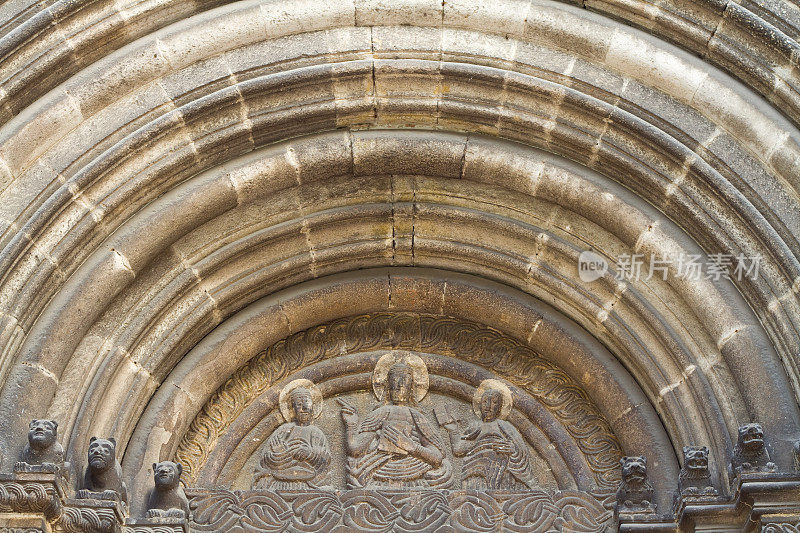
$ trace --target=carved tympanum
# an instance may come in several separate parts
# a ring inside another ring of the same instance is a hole
[[[610,495],[619,485],[618,460],[622,456],[621,448],[608,423],[587,395],[569,375],[529,347],[493,329],[449,317],[392,312],[348,317],[304,330],[278,342],[252,359],[227,380],[200,411],[181,441],[175,456],[185,466],[184,477],[190,484],[197,480],[213,450],[217,447],[233,422],[250,408],[253,402],[277,383],[308,366],[350,354],[405,348],[446,357],[451,357],[488,369],[542,405],[573,439],[593,474],[599,490]]]
[[[418,356],[403,352],[390,352],[380,358],[373,373],[373,388],[379,400],[383,400],[384,404],[377,407],[361,422],[354,406],[340,399],[341,415],[345,424],[346,436],[348,488],[449,487],[452,481],[450,462],[445,458],[443,444],[437,429],[422,412],[412,406],[426,395],[428,383],[427,369],[424,363]]]
[[[57,440],[57,422],[52,420],[32,420],[29,425],[28,442],[24,448],[21,461],[15,464],[14,471],[31,472],[56,472],[67,477],[69,464],[65,462],[64,449]]]
[[[642,456],[623,457],[620,461],[622,469],[622,481],[617,493],[617,511],[627,513],[651,513],[655,511],[653,503],[654,495],[654,489],[647,479],[647,459]]]
[[[679,494],[684,495],[716,495],[717,491],[712,484],[709,468],[709,449],[705,446],[687,446],[683,448],[684,462],[679,475]]]
[[[308,379],[298,379],[289,383],[282,389],[279,400],[281,411],[286,422],[276,429],[267,440],[264,454],[256,471],[253,484],[253,489],[291,490],[320,488],[320,484],[327,472],[331,457],[327,440],[321,429],[311,423],[322,411],[322,395],[317,386]]]
[[[148,496],[147,517],[164,517],[187,518],[189,514],[189,502],[180,483],[180,476],[182,472],[182,465],[169,461],[165,461],[153,464],[154,482],[154,487]]]
[[[473,408],[479,420],[471,424],[463,433],[459,433],[457,422],[450,417],[439,420],[449,432],[453,453],[457,457],[464,457],[462,486],[466,489],[521,489],[535,487],[535,479],[532,472],[528,447],[518,430],[506,420],[512,406],[511,392],[505,384],[497,380],[487,379],[482,382],[476,391],[473,400]]]
[[[121,477],[122,473],[121,466],[116,456],[116,442],[115,438],[103,439],[92,436],[88,450],[88,462],[83,489],[78,491],[78,498],[85,499],[96,499],[117,500],[127,503],[127,488]]]
[[[738,433],[738,437],[730,463],[731,480],[742,473],[759,472],[770,472],[775,471],[776,467],[771,461],[767,450],[765,446],[763,429],[759,423],[750,423],[739,426]]]

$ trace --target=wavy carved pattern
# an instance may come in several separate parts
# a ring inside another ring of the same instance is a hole
[[[124,533],[184,533],[184,529],[183,526],[125,526]]]
[[[113,533],[120,530],[118,516],[110,509],[104,509],[69,507],[65,507],[63,512],[59,519],[54,525],[54,531],[66,533]]]
[[[800,522],[795,523],[780,523],[762,524],[762,533],[800,533]]]
[[[287,531],[315,531],[337,533],[357,531],[368,533],[398,532],[411,533],[433,531],[449,533],[502,531],[515,532],[566,532],[599,533],[612,530],[613,516],[607,504],[586,493],[570,491],[551,493],[539,490],[520,492],[494,491],[375,491],[357,490],[339,491],[233,492],[222,489],[190,493],[193,512],[190,530],[199,532],[253,533]]]
[[[0,485],[0,511],[10,512],[41,513],[51,519],[58,516],[62,509],[55,485],[35,482],[3,481]]]
[[[260,395],[276,383],[302,368],[322,360],[349,353],[380,349],[405,348],[452,356],[486,368],[526,391],[543,404],[571,435],[585,456],[595,476],[599,491],[608,492],[615,490],[619,480],[618,461],[622,455],[620,446],[610,427],[583,390],[579,388],[567,374],[531,349],[493,329],[453,318],[405,313],[378,313],[347,318],[300,332],[278,342],[255,357],[239,370],[212,396],[192,422],[176,453],[176,460],[184,465],[184,479],[190,485],[218,440],[232,422]]]

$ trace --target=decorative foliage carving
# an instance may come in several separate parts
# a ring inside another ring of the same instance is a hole
[[[233,492],[222,490],[197,492],[191,495],[191,504],[194,511],[191,526],[192,531],[247,533],[282,531],[314,531],[340,533],[356,531],[370,532],[474,532],[499,531],[544,533],[565,531],[599,533],[611,531],[613,519],[608,503],[584,493],[565,491],[552,494],[539,490],[521,492],[499,491],[448,491],[425,490],[399,491],[388,490],[376,491],[355,489],[346,491],[285,491]]]
[[[298,333],[278,342],[237,371],[212,397],[193,421],[177,450],[176,457],[184,466],[184,477],[190,484],[227,427],[261,394],[274,384],[305,366],[346,353],[383,349],[414,349],[456,357],[489,369],[507,381],[525,390],[543,404],[571,435],[585,456],[601,491],[612,492],[619,483],[618,461],[622,454],[620,446],[608,424],[587,396],[566,373],[531,349],[493,329],[452,318],[408,313],[380,313],[343,319]]]

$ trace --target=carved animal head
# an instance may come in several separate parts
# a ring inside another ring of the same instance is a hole
[[[749,423],[739,427],[738,434],[738,447],[747,452],[756,453],[763,449],[764,445],[764,437],[763,430],[760,424],[756,423]]]
[[[102,472],[113,468],[116,462],[116,440],[113,438],[106,439],[91,437],[88,453],[89,468],[95,472]]]
[[[57,437],[57,430],[58,424],[52,420],[32,420],[29,425],[28,439],[30,447],[34,449],[44,450],[55,444]]]
[[[688,446],[683,448],[684,460],[684,467],[689,473],[703,474],[708,471],[709,459],[709,451],[707,447],[703,446]]]
[[[159,463],[154,463],[153,467],[155,488],[160,491],[166,491],[174,489],[178,487],[180,482],[180,477],[182,473],[182,466],[181,464],[168,461],[164,461]]]
[[[625,484],[632,486],[641,485],[645,483],[646,477],[646,466],[647,462],[645,457],[635,456],[630,457],[623,457],[620,461],[622,468],[622,479]]]

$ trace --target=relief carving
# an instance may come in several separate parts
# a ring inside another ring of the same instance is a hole
[[[647,479],[647,461],[645,457],[638,456],[623,457],[620,462],[622,469],[622,481],[617,493],[617,510],[621,513],[652,513],[656,511],[653,504],[654,496],[654,489]]]
[[[308,379],[297,379],[286,385],[280,393],[279,402],[281,412],[286,422],[279,427],[271,434],[266,443],[266,449],[254,476],[253,489],[292,490],[321,488],[320,485],[327,472],[331,457],[326,437],[320,428],[311,423],[319,416],[322,410],[322,395],[318,387]]]
[[[161,517],[188,518],[189,512],[188,500],[180,483],[180,476],[182,472],[182,465],[168,461],[153,464],[154,482],[154,487],[148,496],[147,517]]]
[[[540,490],[518,493],[503,491],[449,491],[413,490],[407,491],[354,489],[345,491],[307,491],[274,493],[270,491],[248,492],[235,492],[224,490],[200,490],[190,494],[193,511],[191,530],[204,532],[243,531],[255,533],[279,531],[317,531],[325,533],[350,533],[354,531],[369,533],[434,531],[452,533],[483,533],[495,531],[550,533],[561,532],[604,533],[612,530],[613,518],[607,502],[599,500],[590,494],[573,491],[548,492]]]
[[[77,494],[79,499],[117,500],[127,503],[127,489],[121,477],[122,473],[121,466],[116,456],[116,442],[114,438],[104,439],[92,436],[88,450],[88,462],[83,489],[79,490]]]
[[[54,532],[61,533],[117,533],[122,529],[120,517],[113,509],[107,508],[77,507],[65,507],[60,517],[53,525]]]
[[[739,426],[738,433],[738,438],[731,458],[730,465],[731,480],[743,473],[760,472],[773,472],[776,468],[775,464],[771,462],[768,452],[765,446],[763,429],[759,423],[750,423]]]
[[[463,489],[504,489],[511,490],[529,488],[534,488],[536,484],[531,468],[528,446],[516,428],[506,420],[512,408],[512,393],[505,384],[497,380],[487,379],[482,382],[476,391],[473,400],[473,408],[479,420],[469,426],[463,433],[459,434],[457,422],[450,416],[441,415],[437,417],[450,436],[453,453],[456,457],[464,457],[463,468]]]
[[[705,446],[688,446],[683,448],[684,462],[679,475],[679,479],[678,488],[680,495],[718,495],[717,490],[712,486],[711,475],[709,469],[709,449]]]
[[[410,313],[379,313],[348,318],[311,328],[280,341],[254,358],[226,382],[212,397],[193,421],[177,450],[176,457],[185,467],[184,477],[191,483],[220,437],[231,423],[261,394],[299,369],[320,361],[351,353],[384,349],[409,348],[454,357],[490,369],[498,376],[515,385],[541,403],[575,440],[594,474],[599,491],[612,494],[619,482],[618,460],[622,455],[620,446],[609,425],[586,395],[567,374],[531,349],[493,329],[451,318]]]
[[[383,402],[361,421],[355,408],[340,398],[341,416],[346,428],[348,488],[402,488],[415,487],[448,488],[452,482],[451,465],[444,455],[444,446],[436,427],[414,405],[426,395],[428,387],[428,375],[426,366],[419,356],[403,352],[390,352],[380,358],[373,373],[373,389],[378,400]]]
[[[49,519],[55,519],[62,510],[57,487],[59,479],[56,475],[50,474],[50,483],[30,482],[24,482],[5,480],[0,483],[0,512],[42,513]]]
[[[762,524],[761,533],[800,533],[800,522],[783,522],[779,523],[770,523]]]
[[[21,461],[15,464],[14,470],[18,472],[48,472],[57,473],[67,478],[68,474],[69,463],[65,463],[63,446],[57,441],[57,422],[52,420],[32,420],[29,425],[28,442],[24,448]]]

